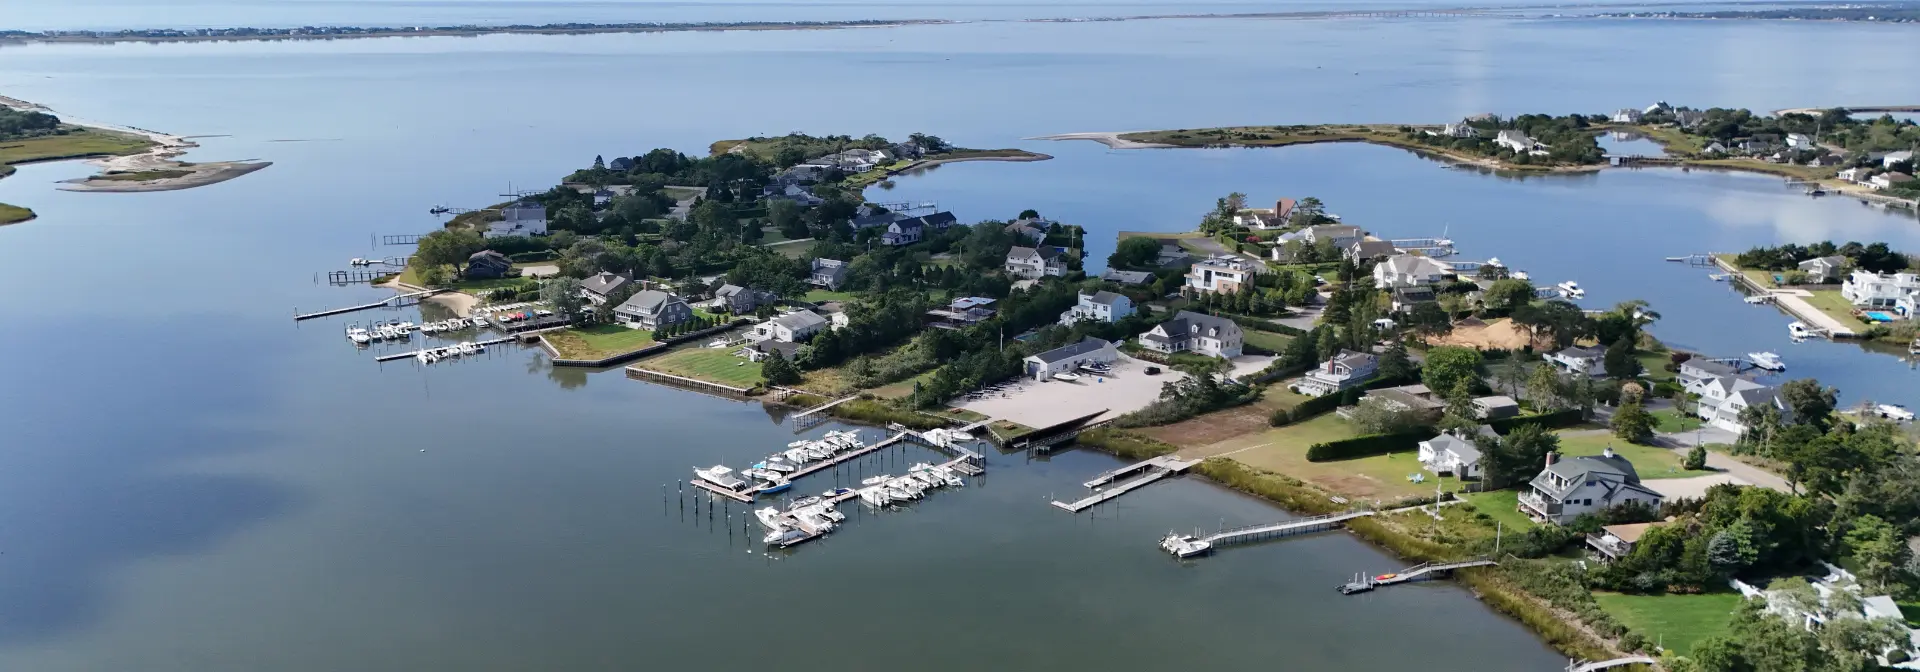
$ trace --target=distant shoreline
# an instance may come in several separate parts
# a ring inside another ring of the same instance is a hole
[[[54,31],[35,33],[19,31],[0,33],[0,45],[36,43],[92,43],[97,44],[127,42],[160,43],[332,40],[401,37],[474,37],[500,34],[565,35],[715,31],[812,30],[949,24],[957,21],[928,19],[862,20],[853,21],[700,23],[554,24],[535,26],[449,26],[429,28],[386,27],[307,29],[222,28],[206,34],[167,30],[91,31]]]

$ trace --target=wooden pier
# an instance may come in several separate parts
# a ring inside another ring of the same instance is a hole
[[[376,356],[376,362],[385,362],[411,358],[417,358],[420,352],[445,349],[446,345],[438,348],[425,348],[420,350]],[[510,337],[504,337],[483,341],[474,341],[477,346],[488,347],[513,342],[516,338]]]
[[[802,432],[829,421],[829,416],[821,415],[826,411],[838,405],[858,399],[858,394],[825,403],[816,407],[804,410],[792,416],[794,433]]]
[[[896,433],[883,440],[845,452],[838,453],[828,459],[809,464],[784,475],[789,484],[802,478],[905,442],[935,449],[949,455],[952,459],[936,466],[945,467],[970,476],[977,476],[984,473],[984,457],[978,453],[962,448],[935,445],[917,432],[895,425]],[[698,487],[744,503],[750,503],[765,490],[763,486],[739,491],[729,490],[696,478],[690,482]],[[836,503],[857,497],[856,493],[847,493],[832,499]]]
[[[1600,670],[1629,665],[1637,665],[1654,666],[1659,662],[1655,659],[1647,656],[1630,656],[1611,660],[1594,662],[1569,660],[1567,672],[1596,672]]]
[[[1342,585],[1339,589],[1342,594],[1355,594],[1370,591],[1378,587],[1442,578],[1450,574],[1453,570],[1465,568],[1498,565],[1496,561],[1484,558],[1471,560],[1443,563],[1426,563],[1405,569],[1399,572],[1377,576],[1363,576],[1358,580]]]
[[[1171,456],[1162,456],[1100,474],[1083,485],[1095,490],[1094,495],[1072,502],[1053,501],[1052,505],[1073,513],[1077,513],[1174,474],[1185,472],[1200,461],[1183,461]]]
[[[447,290],[430,289],[417,292],[398,294],[378,302],[304,314],[295,313],[294,320],[301,321],[389,306],[395,301],[411,298],[428,296],[442,292]]]
[[[1223,546],[1327,531],[1343,527],[1346,522],[1354,519],[1375,515],[1374,511],[1354,511],[1223,530],[1199,539],[1214,548]]]

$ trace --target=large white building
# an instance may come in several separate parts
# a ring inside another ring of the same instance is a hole
[[[535,203],[518,203],[501,209],[501,220],[489,222],[486,230],[482,232],[484,238],[494,238],[510,236],[539,236],[548,234],[546,211],[545,206]]]
[[[1771,405],[1777,409],[1783,418],[1791,418],[1790,410],[1780,395],[1779,388],[1763,384],[1735,375],[1717,375],[1692,383],[1682,382],[1687,391],[1699,395],[1695,410],[1697,415],[1709,425],[1737,433],[1744,433],[1748,428],[1740,420],[1741,412],[1752,406]]]
[[[1375,377],[1378,367],[1378,358],[1370,353],[1343,350],[1314,369],[1309,371],[1293,385],[1294,391],[1306,396],[1323,396],[1361,385]]]
[[[1087,337],[1081,342],[1029,356],[1024,360],[1025,374],[1035,379],[1045,381],[1058,374],[1071,372],[1086,364],[1108,364],[1118,360],[1118,351],[1113,343],[1099,338]]]
[[[1596,512],[1631,502],[1641,503],[1657,509],[1663,498],[1660,494],[1641,485],[1636,471],[1629,461],[1617,455],[1608,446],[1600,456],[1582,456],[1561,460],[1549,452],[1546,468],[1530,482],[1519,498],[1519,510],[1536,519],[1564,525],[1583,514]]]
[[[1920,274],[1909,272],[1884,274],[1855,270],[1842,285],[1841,293],[1852,305],[1860,307],[1886,308],[1895,306],[1900,300],[1920,291]]]
[[[1390,257],[1376,264],[1373,270],[1373,278],[1377,289],[1387,289],[1399,287],[1415,287],[1430,286],[1442,282],[1453,273],[1452,268],[1443,263],[1424,256],[1408,254],[1399,254]]]
[[[1047,247],[1035,248],[1016,246],[1011,248],[1006,259],[1005,269],[1009,274],[1022,279],[1039,279],[1045,277],[1062,277],[1066,270],[1066,262],[1063,254],[1056,248]]]
[[[1127,296],[1107,291],[1088,293],[1084,291],[1078,294],[1078,301],[1076,305],[1061,315],[1060,324],[1069,326],[1078,321],[1087,320],[1111,323],[1134,314],[1131,301]]]
[[[1163,353],[1192,352],[1208,356],[1231,359],[1243,354],[1243,333],[1240,327],[1229,319],[1181,310],[1169,321],[1161,323],[1139,337],[1138,342],[1147,349]]]
[[[1187,287],[1197,292],[1206,293],[1235,293],[1250,282],[1251,275],[1255,272],[1252,263],[1238,258],[1223,256],[1214,256],[1205,260],[1195,263],[1186,275]]]
[[[756,325],[755,334],[758,338],[790,343],[800,342],[829,327],[829,320],[811,311],[801,310],[782,315]]]

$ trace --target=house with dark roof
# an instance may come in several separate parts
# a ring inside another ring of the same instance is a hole
[[[607,169],[618,172],[629,172],[635,167],[635,163],[633,159],[628,157],[617,157],[607,164]]]
[[[1474,398],[1471,402],[1477,420],[1496,420],[1518,416],[1520,409],[1517,400],[1503,395],[1495,395]]]
[[[611,295],[630,284],[632,280],[625,275],[603,271],[581,281],[581,296],[595,305],[603,305]]]
[[[1209,356],[1230,359],[1241,356],[1243,349],[1243,333],[1240,327],[1229,319],[1181,310],[1171,319],[1156,326],[1138,338],[1139,344],[1146,349],[1168,354],[1180,352],[1189,352]]]
[[[1461,431],[1441,433],[1433,438],[1418,443],[1418,459],[1426,470],[1437,475],[1449,475],[1465,479],[1478,478],[1481,474],[1482,453],[1475,439],[1481,437],[1499,439],[1497,434],[1489,425],[1479,425],[1472,434]]]
[[[1102,279],[1124,285],[1143,285],[1152,281],[1154,277],[1152,273],[1141,271],[1131,271],[1109,270],[1100,276]]]
[[[1357,225],[1332,224],[1308,227],[1304,230],[1303,240],[1308,244],[1317,244],[1323,241],[1329,241],[1336,249],[1343,248],[1362,239],[1364,234]]]
[[[1840,279],[1842,272],[1847,261],[1845,257],[1837,255],[1813,258],[1797,263],[1798,269],[1806,273],[1813,281],[1823,283]]]
[[[747,288],[727,283],[715,291],[715,295],[717,307],[724,308],[727,312],[737,315],[754,313],[760,306],[776,304],[780,297],[766,290]]]
[[[1738,375],[1737,369],[1733,365],[1720,361],[1716,361],[1701,357],[1693,357],[1679,364],[1676,379],[1687,393],[1702,394],[1705,386],[1717,378]]]
[[[1088,337],[1080,342],[1029,356],[1023,360],[1026,375],[1043,382],[1060,373],[1071,372],[1086,364],[1108,364],[1118,360],[1118,352],[1114,344],[1103,339]]]
[[[1059,322],[1063,325],[1070,326],[1077,321],[1088,320],[1111,323],[1132,315],[1134,311],[1130,300],[1127,296],[1103,290],[1091,293],[1083,291],[1078,294],[1078,303],[1062,315]]]
[[[1390,241],[1374,239],[1357,240],[1342,249],[1342,253],[1345,258],[1356,263],[1368,261],[1380,261],[1395,255],[1398,251],[1395,245]]]
[[[983,297],[961,297],[951,301],[947,306],[928,311],[928,324],[935,328],[960,329],[990,318],[997,312],[989,306],[995,303],[995,299]]]
[[[1773,406],[1783,419],[1791,420],[1791,409],[1781,397],[1779,387],[1763,384],[1735,374],[1714,377],[1689,388],[1689,391],[1698,390],[1699,399],[1695,404],[1696,415],[1708,424],[1730,431],[1743,434],[1748,428],[1740,419],[1742,412],[1751,407],[1766,405]]]
[[[918,218],[898,221],[889,224],[886,231],[881,235],[881,244],[889,246],[903,246],[919,242],[924,236],[924,226]]]
[[[643,329],[656,330],[662,327],[687,321],[693,318],[692,310],[685,301],[668,293],[656,290],[645,290],[637,293],[615,308],[614,313],[617,321]]]
[[[1413,286],[1409,287],[1395,287],[1392,291],[1390,310],[1395,313],[1409,313],[1418,305],[1424,303],[1432,303],[1437,301],[1437,294],[1432,286]]]
[[[1338,393],[1346,389],[1361,385],[1374,378],[1378,368],[1378,357],[1370,353],[1343,350],[1314,369],[1309,371],[1291,387],[1295,392],[1308,396],[1321,396]]]
[[[1584,456],[1560,459],[1552,453],[1548,454],[1546,467],[1523,490],[1519,498],[1519,511],[1539,520],[1563,525],[1584,514],[1597,512],[1632,502],[1644,504],[1657,509],[1663,498],[1659,493],[1642,486],[1640,478],[1630,461],[1614,453],[1609,445],[1600,456]]]
[[[1575,346],[1544,354],[1543,358],[1567,373],[1593,376],[1604,375],[1604,349],[1596,347]]]
[[[811,262],[811,272],[808,280],[809,284],[825,288],[831,291],[836,291],[846,282],[848,270],[846,262],[832,259],[816,258]]]
[[[485,279],[505,277],[512,268],[512,262],[503,254],[494,250],[482,250],[471,255],[463,271],[465,277],[471,279]]]
[[[1388,409],[1416,415],[1424,421],[1430,422],[1438,419],[1444,408],[1445,402],[1435,396],[1425,384],[1414,383],[1408,385],[1368,390],[1363,396],[1363,402],[1371,401]]]

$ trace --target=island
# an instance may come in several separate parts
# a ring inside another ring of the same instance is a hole
[[[397,37],[469,37],[500,34],[563,35],[697,31],[802,30],[896,26],[951,23],[943,20],[850,20],[846,21],[649,22],[599,23],[578,22],[570,23],[491,25],[457,25],[406,27],[355,26],[305,26],[292,28],[248,27],[217,28],[32,31],[0,30],[0,44],[35,42],[158,42],[318,40]]]
[[[1920,22],[1920,8],[1911,3],[1871,3],[1840,6],[1811,6],[1756,10],[1674,11],[1605,12],[1593,15],[1594,18],[1617,19],[1700,19],[1767,20],[1844,21],[1898,23]]]

